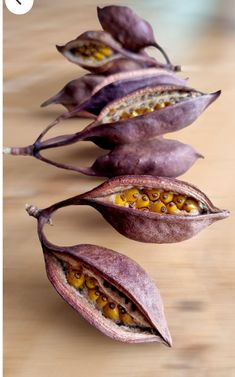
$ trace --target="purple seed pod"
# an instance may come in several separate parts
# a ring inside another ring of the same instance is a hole
[[[41,150],[72,144],[78,141],[91,141],[105,149],[112,149],[116,146],[122,144],[129,144],[151,139],[161,135],[179,130],[189,125],[213,102],[220,96],[220,90],[214,93],[206,94],[185,86],[169,85],[161,85],[154,87],[147,87],[134,92],[110,103],[102,110],[97,119],[80,132],[68,135],[63,135],[43,141],[41,141],[42,137],[53,127],[57,125],[63,119],[69,118],[78,112],[78,108],[60,117],[46,128],[39,136],[33,145],[21,148],[5,148],[3,153],[15,155],[32,155],[36,156]]]
[[[90,191],[64,202],[62,203],[68,203],[79,204],[89,205],[99,211],[102,215],[118,232],[131,239],[142,242],[153,243],[173,243],[182,241],[191,238],[203,229],[216,221],[223,219],[229,216],[228,210],[221,210],[214,206],[208,197],[196,187],[188,183],[171,178],[158,177],[154,177],[146,175],[124,176],[112,178],[94,189]]]
[[[58,51],[63,55],[71,62],[76,64],[94,73],[102,73],[110,69],[115,61],[121,58],[126,58],[132,60],[145,66],[155,67],[159,67],[175,71],[179,71],[179,66],[173,66],[170,64],[163,64],[159,62],[154,58],[143,52],[139,52],[137,53],[123,48],[120,43],[113,39],[111,35],[103,31],[87,31],[79,36],[74,40],[67,43],[63,46],[56,46]]]
[[[103,8],[97,7],[97,12],[99,20],[101,25],[104,30],[112,35],[114,39],[121,43],[123,47],[132,51],[138,51],[144,48],[149,46],[153,46],[160,50],[165,58],[167,63],[171,64],[169,59],[165,51],[157,43],[154,36],[153,30],[150,24],[145,20],[139,17],[133,10],[128,7],[124,6],[107,6]]]
[[[27,212],[38,219],[38,234],[43,251],[48,279],[61,297],[85,319],[104,334],[115,340],[128,343],[139,343],[158,342],[170,346],[172,345],[171,337],[167,325],[160,293],[154,283],[145,271],[136,262],[124,255],[109,249],[93,245],[83,244],[67,247],[61,247],[54,245],[47,240],[43,231],[44,224],[51,222],[50,215],[60,207],[56,205],[40,211],[35,206],[27,206]]]
[[[43,103],[40,107],[44,107],[52,103],[59,103],[65,106],[69,111],[73,111],[70,117],[85,116],[94,118],[94,115],[98,115],[105,106],[110,102],[134,91],[149,86],[153,86],[163,84],[185,85],[186,80],[178,77],[174,73],[160,69],[151,68],[147,69],[114,74],[107,77],[99,75],[88,74],[76,80],[71,81],[58,93]]]
[[[100,84],[105,78],[105,76],[92,74],[87,74],[82,77],[71,81],[64,86],[57,94],[51,97],[47,100],[41,104],[41,107],[45,107],[52,104],[61,104],[69,110],[73,110],[74,108],[82,103],[86,100],[91,97],[92,93],[96,86]],[[92,117],[92,115],[82,110],[75,116]]]
[[[112,177],[123,175],[140,175],[147,174],[155,176],[178,177],[184,173],[195,163],[198,158],[203,158],[203,156],[196,152],[190,145],[184,144],[176,140],[169,140],[161,138],[135,143],[117,146],[107,154],[98,157],[91,167],[78,167],[54,161],[42,156],[39,150],[35,148],[31,148],[30,155],[44,162],[63,169],[70,170],[91,176]]]

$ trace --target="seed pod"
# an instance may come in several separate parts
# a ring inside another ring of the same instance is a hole
[[[79,79],[70,82],[57,94],[45,102],[40,106],[44,107],[52,103],[60,103],[70,110],[76,110],[71,113],[71,117],[80,116],[81,113],[93,117],[93,115],[98,115],[101,111],[108,103],[124,96],[134,91],[145,87],[166,84],[185,85],[186,80],[178,77],[174,73],[160,69],[150,68],[148,69],[113,74],[107,77],[99,75],[88,74]]]
[[[69,247],[58,247],[47,240],[43,232],[43,225],[49,221],[50,217],[57,208],[53,206],[43,210],[39,210],[35,207],[27,206],[28,213],[38,219],[38,234],[43,250],[48,278],[61,297],[92,325],[106,335],[116,340],[129,343],[139,343],[158,342],[171,346],[171,339],[165,318],[160,294],[154,283],[143,269],[135,262],[126,256],[114,251],[94,245],[77,245]],[[84,276],[85,280],[93,278],[98,282],[96,288],[87,288],[86,284],[77,286],[72,280],[68,279],[71,270],[77,271]]]
[[[97,12],[99,20],[101,25],[104,30],[112,35],[114,39],[120,42],[124,48],[134,51],[138,51],[144,48],[149,46],[153,46],[159,49],[165,58],[167,63],[170,64],[170,61],[165,51],[156,43],[154,35],[153,30],[150,24],[145,20],[141,18],[136,14],[129,7],[123,6],[107,6],[103,8],[97,7]]]
[[[53,161],[41,155],[39,146],[37,149],[32,148],[32,156],[42,161],[50,164],[56,167],[74,171],[91,176],[112,177],[123,175],[139,174],[148,174],[154,176],[159,176],[176,177],[186,172],[195,162],[198,158],[202,158],[203,156],[197,153],[190,145],[184,144],[176,140],[169,140],[161,138],[142,142],[117,146],[107,154],[98,157],[91,167],[78,167]]]
[[[213,205],[207,196],[195,187],[185,182],[169,178],[145,176],[124,176],[111,179],[94,189],[86,193],[62,203],[83,204],[87,204],[97,209],[110,224],[119,232],[127,237],[138,241],[152,243],[168,243],[179,242],[190,238],[195,235],[203,229],[218,220],[228,217],[229,212],[225,210],[220,210]],[[128,198],[128,190],[137,189],[141,195],[151,190],[159,190],[163,193],[170,192],[176,197],[180,195],[186,198],[187,207],[181,209],[180,205],[174,212],[171,205],[165,204],[159,200],[150,202],[149,210],[142,211],[136,207],[135,202],[125,202],[125,198]],[[123,199],[124,204],[117,204],[116,199],[116,195],[121,195]],[[193,208],[188,205],[193,202],[194,204]],[[160,210],[163,206],[164,211]]]
[[[147,54],[142,52],[136,53],[123,48],[120,43],[113,39],[111,35],[103,31],[87,31],[76,38],[76,39],[69,42],[63,46],[56,46],[58,51],[63,55],[71,62],[76,64],[92,72],[98,73],[102,73],[110,69],[115,61],[123,57],[145,65],[145,66],[160,67],[171,70],[179,70],[178,67],[174,67],[170,64],[162,64]]]
[[[66,107],[69,111],[74,109],[74,108],[82,103],[89,98],[90,98],[95,87],[100,84],[105,78],[105,76],[99,75],[88,74],[75,80],[73,80],[66,84],[58,93],[47,100],[41,104],[41,107],[45,107],[51,104],[61,104]],[[89,113],[81,110],[74,116],[79,116],[92,117]]]

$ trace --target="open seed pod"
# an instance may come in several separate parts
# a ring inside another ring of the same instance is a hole
[[[69,42],[63,46],[56,46],[58,51],[64,55],[69,61],[78,65],[92,72],[101,73],[110,69],[113,63],[123,57],[134,61],[138,63],[144,64],[144,66],[160,67],[171,70],[178,70],[178,67],[174,67],[170,64],[163,64],[143,52],[136,53],[123,48],[120,43],[113,39],[111,35],[103,31],[87,31],[76,38],[76,39]]]
[[[99,75],[88,74],[79,79],[70,82],[57,94],[46,101],[40,106],[44,107],[52,103],[62,103],[67,109],[72,111],[70,115],[72,117],[85,115],[91,117],[94,115],[98,115],[105,106],[110,102],[120,98],[136,90],[149,86],[149,87],[162,84],[186,85],[186,80],[178,77],[171,72],[160,69],[152,68],[147,69],[113,74],[107,77]],[[64,114],[67,119],[69,114]]]
[[[91,176],[113,177],[123,175],[135,175],[148,174],[154,176],[159,176],[176,177],[181,175],[187,171],[195,162],[199,158],[204,157],[196,152],[190,145],[184,144],[176,140],[170,140],[159,138],[137,143],[127,144],[117,146],[107,154],[98,157],[91,167],[79,167],[54,161],[44,156],[40,152],[40,146],[38,143],[36,148],[32,146],[26,150],[17,148],[11,150],[11,154],[31,155],[36,158],[55,167],[82,173]],[[55,144],[53,145],[51,138],[49,149],[56,145],[57,138],[55,138]]]
[[[17,155],[36,155],[40,150],[72,144],[80,140],[93,142],[104,149],[113,149],[116,145],[134,143],[154,138],[161,135],[179,130],[189,125],[214,101],[220,96],[220,91],[208,94],[203,93],[185,86],[169,85],[160,85],[155,87],[148,87],[135,91],[112,102],[103,108],[96,120],[89,125],[82,131],[69,135],[63,135],[43,141],[42,138],[51,128],[55,126],[62,120],[70,117],[78,112],[78,108],[60,117],[46,128],[39,136],[33,145],[21,148],[5,148],[3,153]],[[95,102],[91,101],[92,106],[95,106]],[[90,111],[88,107],[84,109]]]
[[[100,23],[103,29],[114,37],[114,39],[120,42],[124,48],[134,51],[138,51],[144,48],[149,46],[153,46],[159,49],[165,58],[167,63],[170,64],[170,61],[165,51],[158,44],[155,39],[152,27],[147,21],[139,17],[133,10],[128,7],[124,6],[112,6],[114,5],[101,8],[97,7],[97,12]]]
[[[160,294],[154,283],[143,269],[135,262],[126,256],[114,251],[99,246],[84,244],[67,247],[61,247],[54,245],[47,240],[43,232],[43,225],[50,221],[50,217],[54,211],[58,209],[58,206],[52,206],[41,211],[32,206],[27,206],[28,213],[38,219],[38,234],[43,250],[48,278],[61,297],[92,325],[106,335],[116,340],[129,343],[139,343],[158,342],[171,346],[171,337],[166,323]]]
[[[185,182],[171,178],[155,177],[144,175],[124,176],[112,178],[91,191],[85,193],[62,202],[56,205],[84,204],[92,206],[101,213],[106,220],[119,232],[125,236],[136,241],[152,243],[170,243],[179,242],[190,238],[206,227],[217,221],[228,217],[229,212],[225,210],[221,210],[214,206],[207,196],[197,188]]]

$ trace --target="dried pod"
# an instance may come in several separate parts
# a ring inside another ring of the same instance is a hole
[[[113,177],[122,175],[147,174],[154,176],[178,177],[187,171],[195,162],[198,158],[202,158],[203,156],[196,152],[190,145],[184,144],[176,140],[169,140],[161,138],[141,142],[117,146],[107,154],[98,157],[91,167],[78,167],[57,162],[49,159],[43,156],[39,153],[39,149],[32,148],[31,155],[36,158],[42,161],[57,167],[82,173],[91,176]]]
[[[135,262],[126,256],[114,251],[97,246],[84,244],[67,247],[58,247],[47,240],[43,232],[43,225],[49,221],[52,213],[59,208],[52,206],[41,211],[32,206],[27,206],[28,213],[38,219],[38,232],[44,255],[48,278],[60,296],[92,325],[106,335],[116,340],[129,343],[139,343],[158,342],[171,346],[171,339],[165,318],[160,294],[154,283],[143,269]]]
[[[98,73],[102,73],[110,69],[115,61],[123,57],[132,60],[145,66],[160,67],[171,70],[179,70],[179,67],[174,67],[170,64],[162,64],[144,52],[140,52],[136,53],[123,48],[120,43],[113,39],[111,35],[103,31],[87,31],[65,45],[63,46],[56,46],[58,51],[66,57],[69,61],[78,65],[92,72]]]
[[[225,210],[221,210],[215,207],[211,202],[208,197],[197,188],[185,182],[171,178],[155,177],[144,175],[124,176],[112,178],[91,191],[56,204],[62,206],[73,204],[81,205],[79,204],[89,205],[97,209],[110,224],[119,232],[129,238],[138,241],[152,243],[170,243],[179,242],[190,238],[195,235],[203,229],[218,220],[228,217],[229,212]],[[148,206],[142,205],[143,201],[148,201]]]
[[[210,94],[206,94],[184,86],[170,85],[160,85],[155,87],[148,87],[135,91],[130,94],[112,102],[103,108],[96,120],[89,125],[82,131],[69,135],[62,135],[45,141],[41,141],[42,138],[48,131],[62,120],[70,117],[77,113],[78,108],[58,118],[44,130],[33,145],[21,148],[7,148],[3,151],[7,154],[18,155],[32,155],[36,156],[41,150],[72,144],[81,140],[86,141],[91,141],[105,149],[112,149],[117,145],[139,142],[153,138],[161,135],[179,130],[189,125],[214,101],[220,96],[220,91]],[[95,106],[95,102],[91,102],[92,106]],[[90,111],[87,106],[86,110]]]
[[[186,80],[178,77],[174,73],[160,69],[150,68],[147,69],[114,74],[107,77],[99,75],[86,75],[81,78],[70,82],[57,94],[42,104],[42,107],[52,103],[61,103],[71,111],[71,117],[85,115],[91,117],[98,115],[105,106],[110,102],[120,98],[136,90],[149,86],[149,87],[164,84],[185,85]],[[68,114],[64,115],[68,118]]]
[[[79,105],[89,98],[90,98],[96,86],[98,86],[105,78],[105,76],[91,74],[87,74],[82,77],[71,81],[64,86],[58,93],[47,100],[41,104],[41,107],[45,107],[52,104],[61,104],[66,107],[69,111],[72,110]],[[91,114],[81,110],[76,116],[91,117]]]
[[[139,17],[133,10],[128,7],[124,6],[107,6],[102,8],[97,7],[97,12],[100,23],[103,29],[114,37],[114,39],[120,42],[124,48],[134,51],[138,51],[144,48],[149,46],[153,46],[159,49],[165,58],[167,63],[171,64],[169,59],[165,51],[157,43],[154,36],[153,30],[150,24],[145,20]]]

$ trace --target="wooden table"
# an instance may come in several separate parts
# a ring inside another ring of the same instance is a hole
[[[229,219],[216,223],[191,240],[171,245],[159,245],[143,244],[126,239],[110,227],[97,212],[88,207],[64,209],[54,216],[54,226],[47,229],[48,238],[58,244],[93,243],[126,253],[146,269],[160,288],[165,307],[166,316],[174,344],[172,349],[156,344],[127,345],[115,342],[95,330],[70,308],[56,293],[46,278],[42,253],[36,232],[36,222],[24,212],[25,202],[43,207],[62,199],[93,188],[103,180],[64,171],[46,165],[29,157],[5,157],[5,259],[5,368],[7,377],[97,376],[160,377],[230,377],[235,376],[234,347],[234,281],[234,211],[235,207],[234,180],[235,147],[234,142],[235,51],[234,47],[235,27],[235,1],[167,1],[161,2],[137,0],[126,3],[135,9],[137,13],[150,21],[154,28],[157,39],[166,49],[174,62],[183,66],[182,77],[190,77],[190,85],[204,91],[215,91],[221,88],[224,94],[191,126],[169,137],[191,144],[205,156],[205,160],[200,160],[181,178],[199,186],[218,207],[230,209],[232,213]],[[33,10],[25,16],[14,16],[4,9],[5,145],[24,146],[30,144],[47,124],[63,111],[61,106],[39,109],[40,103],[60,89],[66,82],[83,74],[83,70],[65,60],[55,49],[54,45],[66,42],[88,29],[94,30],[100,28],[96,19],[95,2],[91,0],[47,1],[36,1]],[[87,165],[104,152],[90,143],[81,143],[49,152],[52,158]],[[86,125],[86,120],[73,120],[61,125],[58,132],[71,132]]]

